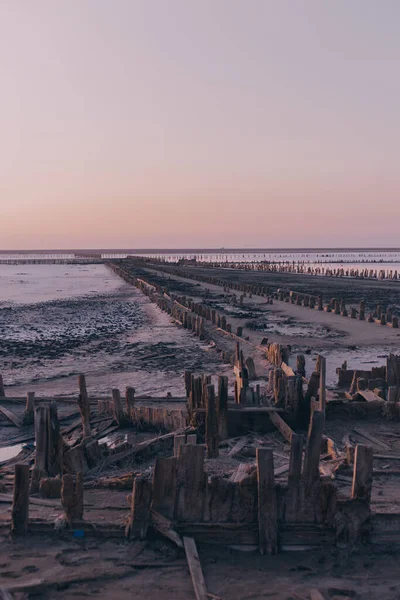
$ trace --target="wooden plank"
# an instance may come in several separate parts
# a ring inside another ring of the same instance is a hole
[[[367,432],[364,432],[358,429],[354,428],[353,431],[357,434],[363,437],[372,443],[385,449],[390,450],[391,446],[385,442],[373,436]]]
[[[357,395],[361,396],[363,398],[368,402],[376,402],[376,401],[380,402],[384,402],[384,400],[372,391],[368,390],[357,390]]]
[[[169,539],[179,547],[183,548],[183,543],[181,538],[177,532],[172,528],[172,522],[160,513],[152,509],[151,512],[151,522],[154,529],[162,535]]]
[[[272,422],[277,428],[286,440],[290,443],[291,443],[292,436],[294,432],[293,431],[290,427],[282,418],[278,413],[272,412],[271,412],[269,416]]]
[[[0,406],[0,412],[10,421],[16,426],[19,428],[23,428],[23,423],[21,419],[12,412],[3,406]]]
[[[310,592],[310,600],[325,600],[324,596],[321,594],[319,590],[315,589],[311,589]]]
[[[185,537],[183,539],[186,556],[196,597],[196,600],[209,600],[209,599],[199,557],[197,550],[196,544],[193,538]]]
[[[287,377],[293,377],[296,375],[293,369],[288,365],[284,362],[282,362],[280,367],[284,372]]]
[[[276,554],[278,550],[278,541],[277,537],[278,527],[278,520],[277,495],[275,486],[274,475],[273,453],[271,449],[262,448],[257,448],[256,455],[257,465],[258,503],[259,544],[260,554]]]
[[[180,456],[177,460],[177,481],[178,485],[175,518],[182,521],[199,521],[203,519],[203,514],[206,490],[206,476],[204,472],[204,457],[205,453],[203,445],[183,445]]]
[[[235,457],[238,453],[239,454],[244,447],[248,442],[248,441],[247,437],[241,437],[235,444],[228,453],[227,456],[231,458]]]
[[[153,500],[152,507],[157,511],[161,513],[170,519],[173,519],[175,511],[176,495],[176,489],[177,485],[176,478],[176,471],[177,459],[174,457],[169,457],[157,456],[156,459],[153,475]]]
[[[234,482],[238,482],[242,480],[243,478],[247,476],[247,472],[246,471],[247,467],[247,463],[240,463],[236,471],[231,475],[230,480],[230,481]]]
[[[130,517],[126,529],[126,536],[130,539],[134,539],[138,538],[142,540],[146,538],[150,515],[150,507],[152,496],[152,482],[142,477],[138,477],[134,479]]]

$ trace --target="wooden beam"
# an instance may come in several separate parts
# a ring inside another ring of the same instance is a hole
[[[290,427],[277,412],[270,412],[269,415],[270,419],[280,432],[287,441],[291,443],[292,436],[294,432]]]
[[[195,592],[196,600],[209,600],[206,586],[196,545],[194,538],[184,537],[183,540],[186,556],[190,572],[194,590]]]

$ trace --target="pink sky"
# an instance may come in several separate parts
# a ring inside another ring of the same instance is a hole
[[[400,170],[398,165],[400,130],[400,80],[397,73],[400,60],[400,4],[395,0],[336,0],[330,3],[317,0],[87,0],[2,0],[0,7],[1,140],[0,147],[0,249],[88,247],[260,247],[399,246]]]

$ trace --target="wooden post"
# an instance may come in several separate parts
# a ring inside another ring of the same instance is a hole
[[[285,521],[295,521],[299,507],[299,496],[301,473],[303,450],[304,436],[302,435],[293,433],[291,440],[290,458],[288,480],[288,488],[286,500],[285,515]]]
[[[26,405],[23,417],[23,424],[26,425],[32,424],[34,421],[34,406],[35,392],[28,392],[27,394]]]
[[[48,476],[47,469],[48,434],[48,414],[49,408],[44,406],[40,406],[36,408],[35,415],[35,462],[32,474],[31,493],[35,493],[39,491],[40,478]]]
[[[395,386],[389,386],[388,389],[387,398],[388,402],[393,402],[393,403],[397,402],[398,398],[398,388]]]
[[[214,386],[212,385],[207,385],[206,404],[206,432],[205,437],[206,441],[207,453],[208,458],[216,458],[219,456],[218,423]]]
[[[228,376],[219,376],[218,381],[218,388],[217,409],[218,425],[219,439],[224,440],[228,438]]]
[[[90,405],[88,396],[87,392],[85,376],[84,374],[79,374],[78,377],[79,392],[78,403],[79,409],[81,416],[83,431],[83,438],[87,437],[91,437],[90,414]]]
[[[129,418],[131,418],[132,410],[134,409],[135,393],[135,388],[131,387],[126,387],[126,391],[125,395],[126,401],[126,411]]]
[[[177,460],[177,492],[175,512],[175,519],[179,521],[195,522],[199,522],[203,520],[205,498],[206,494],[206,476],[204,472],[204,447],[201,445],[194,445],[188,444],[182,446],[180,455]]]
[[[191,384],[192,372],[188,370],[185,370],[184,374],[185,384],[186,397],[189,398],[190,393],[191,389]]]
[[[262,448],[257,448],[256,452],[257,464],[258,502],[259,549],[261,554],[276,554],[278,550],[278,542],[277,538],[278,526],[277,501],[277,496],[275,487],[274,474],[273,453],[271,449]]]
[[[325,414],[321,411],[315,410],[312,415],[308,435],[303,472],[303,477],[306,483],[310,484],[319,478],[319,464],[322,440],[325,422]]]
[[[296,372],[304,378],[306,373],[305,368],[306,362],[304,354],[298,354],[296,360]]]
[[[29,476],[30,470],[29,465],[17,464],[15,465],[14,488],[11,521],[11,533],[18,535],[26,535],[28,531],[29,509]]]
[[[180,453],[180,447],[184,445],[186,440],[186,436],[184,434],[182,435],[175,435],[174,438],[174,455],[175,457],[179,457]]]
[[[150,515],[150,508],[152,497],[152,481],[141,477],[136,477],[134,481],[132,497],[130,518],[125,530],[126,536],[130,539],[145,539],[149,523]]]
[[[4,398],[5,397],[6,397],[5,389],[2,375],[0,373],[0,397]]]
[[[123,425],[125,420],[125,416],[122,408],[121,397],[119,389],[112,389],[113,409],[113,414],[116,421],[119,426]]]
[[[321,412],[325,412],[326,406],[326,357],[320,356],[320,372],[319,395],[319,404]]]
[[[172,521],[174,517],[176,498],[176,489],[177,485],[176,476],[176,469],[177,459],[173,457],[165,457],[157,456],[156,459],[153,475],[153,494],[152,507]]]
[[[372,482],[373,460],[373,448],[365,445],[357,445],[355,450],[354,469],[353,473],[352,496],[353,499],[360,499],[365,500],[369,505],[371,497]]]
[[[68,523],[72,523],[83,519],[83,477],[82,472],[78,472],[75,476],[71,474],[66,474],[62,476],[61,498],[61,502],[64,509],[65,516]]]

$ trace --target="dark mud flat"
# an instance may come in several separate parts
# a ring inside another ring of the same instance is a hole
[[[196,267],[196,273],[201,273],[202,275],[218,277],[234,282],[246,283],[254,285],[263,285],[268,287],[271,293],[281,287],[295,290],[300,293],[311,294],[322,294],[325,301],[333,297],[342,298],[349,304],[356,304],[365,299],[367,310],[373,310],[378,302],[384,307],[390,306],[394,309],[400,310],[400,282],[381,280],[383,281],[303,275],[288,273],[270,273],[229,269]]]
[[[102,395],[115,387],[123,389],[129,385],[134,386],[138,394],[149,393],[164,397],[168,392],[174,395],[182,395],[184,389],[183,376],[184,369],[217,372],[221,367],[216,355],[207,345],[193,341],[189,333],[181,331],[144,296],[132,286],[122,285],[116,293],[48,302],[31,305],[17,305],[0,309],[0,367],[4,380],[12,395],[18,395],[37,390],[45,394],[66,395],[76,392],[76,374],[85,371],[90,392]]]

